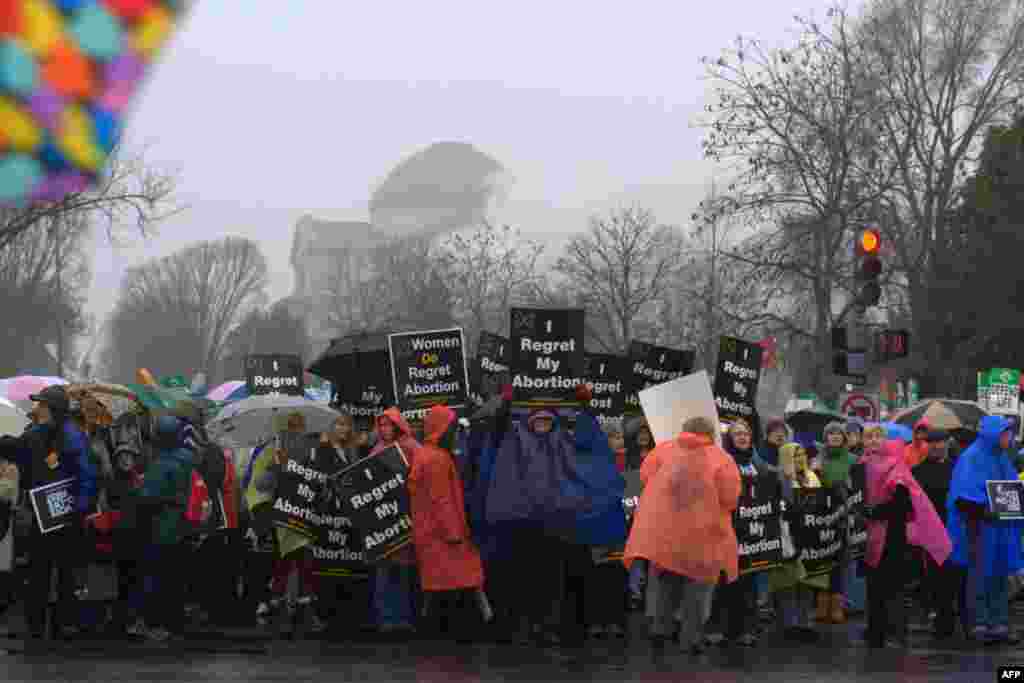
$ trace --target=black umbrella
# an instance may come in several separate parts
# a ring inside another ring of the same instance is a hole
[[[388,351],[388,331],[362,331],[333,340],[327,350],[309,366],[308,370],[312,373],[326,379],[336,385],[343,383],[346,377],[358,367],[358,359],[360,354],[383,351]]]
[[[847,418],[836,412],[819,410],[802,410],[791,414],[785,418],[786,422],[795,434],[810,434],[821,435],[827,425],[832,422],[840,422],[845,425]]]

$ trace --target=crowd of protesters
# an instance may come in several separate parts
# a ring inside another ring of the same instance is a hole
[[[1004,643],[1014,639],[1009,627],[1009,579],[1022,569],[1020,522],[998,520],[989,510],[986,481],[1016,479],[1011,424],[1001,417],[984,417],[975,440],[965,445],[920,423],[911,444],[890,440],[882,425],[830,423],[821,435],[792,435],[783,419],[766,420],[764,435],[739,420],[720,433],[720,425],[696,417],[679,426],[679,436],[659,444],[642,418],[608,434],[586,410],[569,419],[542,409],[514,416],[507,390],[465,421],[443,405],[432,408],[420,429],[410,426],[393,407],[365,426],[343,413],[330,433],[308,434],[301,412],[288,416],[279,437],[236,464],[237,454],[208,441],[201,426],[168,415],[139,423],[148,449],[132,448],[95,402],[84,401],[76,412],[61,386],[37,394],[32,426],[22,436],[0,439],[0,572],[7,605],[22,601],[28,638],[44,639],[54,573],[58,600],[52,623],[58,637],[92,630],[163,640],[184,634],[189,618],[218,627],[269,624],[286,616],[305,615],[312,629],[347,638],[368,630],[399,637],[420,633],[578,648],[589,639],[629,637],[629,612],[643,609],[649,624],[643,633],[657,649],[673,642],[694,655],[715,644],[755,647],[766,628],[797,642],[814,642],[821,624],[843,624],[851,606],[867,610],[865,638],[870,647],[906,647],[909,605],[925,610],[935,635]],[[270,509],[282,468],[291,456],[329,475],[395,443],[410,461],[407,483],[413,527],[410,545],[361,576],[320,576],[307,539],[271,523]],[[851,490],[850,471],[857,462],[865,464],[867,551],[862,562],[841,558],[826,576],[807,576],[791,527],[794,491],[825,486],[843,501]],[[763,572],[740,575],[733,515],[744,488],[761,480],[777,483],[782,505],[783,564]],[[30,489],[67,478],[76,480],[74,521],[56,532],[41,534],[23,493]],[[624,472],[638,470],[644,488],[632,518],[623,510]],[[866,579],[867,604],[855,605],[853,586]],[[289,439],[308,447],[289,449]]]

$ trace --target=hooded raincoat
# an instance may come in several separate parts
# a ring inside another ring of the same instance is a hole
[[[930,450],[931,445],[927,438],[921,439],[917,438],[917,432],[922,429],[928,431],[931,429],[930,424],[927,419],[920,419],[914,426],[914,433],[915,437],[910,443],[905,446],[904,455],[907,466],[911,468],[915,467],[925,460]]]
[[[737,507],[742,485],[739,471],[734,460],[708,437],[683,432],[674,440],[659,444],[645,459],[640,472],[644,487],[624,554],[624,562],[628,568],[637,559],[647,560],[653,565],[652,570],[668,571],[702,583],[715,584],[723,571],[730,582],[738,578],[738,545],[731,516]]]
[[[965,567],[969,565],[967,521],[955,503],[959,500],[988,508],[989,503],[986,480],[1014,480],[1018,475],[1008,454],[999,448],[1000,435],[1012,426],[1006,419],[998,416],[986,416],[981,420],[978,438],[959,457],[953,472],[947,504],[947,524],[952,543],[952,563]],[[1021,555],[1021,536],[1023,524],[1017,521],[982,522],[980,540],[980,546],[985,578],[1011,576],[1024,567],[1024,560]]]
[[[622,502],[625,491],[625,481],[616,464],[615,456],[609,444],[607,436],[594,416],[586,413],[577,414],[574,435],[577,470],[589,489],[594,504],[592,513],[579,516],[576,521],[573,540],[578,544],[592,546],[620,546],[626,541],[627,531],[624,508]]]
[[[387,409],[375,419],[379,435],[383,421],[391,421],[396,427],[397,434],[394,441],[387,442],[382,439],[378,440],[369,453],[374,455],[393,445],[397,445],[411,468],[415,465],[415,459],[421,446],[414,437],[412,428],[402,416],[398,408],[392,407]],[[416,564],[415,555],[411,548],[407,546],[400,549],[388,558],[392,563],[410,566]]]
[[[483,587],[483,568],[479,552],[472,541],[466,517],[462,483],[450,450],[451,435],[456,419],[456,413],[446,406],[433,406],[424,419],[424,445],[419,449],[410,474],[408,484],[413,525],[413,539],[422,589],[426,591],[448,591]]]
[[[912,505],[912,512],[907,521],[906,538],[908,544],[924,549],[940,567],[951,553],[951,543],[941,519],[936,513],[927,495],[914,478],[906,464],[903,444],[898,441],[887,441],[880,450],[865,459],[865,476],[866,480],[865,503],[870,506],[884,505],[890,501],[896,488],[902,486],[906,488]],[[882,519],[869,519],[866,523],[868,536],[865,563],[870,567],[878,567],[884,552],[889,521]]]

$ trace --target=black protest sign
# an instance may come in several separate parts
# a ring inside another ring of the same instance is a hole
[[[355,547],[365,554],[366,561],[372,564],[388,557],[409,543],[411,539],[412,523],[407,489],[408,463],[398,446],[392,446],[354,463],[339,473],[346,485],[344,503],[354,531],[358,536]]]
[[[322,487],[326,481],[326,476],[316,468],[301,465],[290,457],[278,474],[274,500],[271,510],[271,521],[275,527],[292,531],[310,539],[316,539],[322,524],[318,501]]]
[[[849,517],[847,541],[847,552],[850,560],[859,560],[865,556],[867,543],[867,534],[866,519],[864,515],[865,509],[866,473],[864,464],[854,464],[850,470],[850,478],[851,486],[849,495],[846,502],[846,507]]]
[[[584,381],[584,311],[577,309],[558,310],[513,308],[511,312],[511,342],[513,353],[510,359],[514,406],[522,408],[551,408],[574,407],[578,405],[575,395],[575,388]]]
[[[631,341],[628,351],[630,369],[629,373],[624,379],[631,384],[625,399],[625,414],[632,416],[642,415],[642,410],[638,396],[639,392],[649,387],[665,383],[691,373],[695,362],[695,352],[664,347],[638,341]]]
[[[730,337],[721,337],[713,391],[720,419],[724,422],[729,423],[741,418],[749,422],[753,420],[756,412],[756,395],[761,369],[763,349],[758,345]]]
[[[627,389],[625,379],[629,376],[630,360],[623,356],[586,353],[585,358],[585,380],[592,385],[593,395],[589,408],[605,430],[611,427],[620,428],[625,408]]]
[[[797,512],[791,530],[794,543],[808,576],[817,576],[825,574],[832,570],[843,549],[844,541],[842,537],[840,520],[846,509],[840,505],[830,490],[822,488],[796,489],[794,493],[794,502]]]
[[[739,554],[739,571],[741,575],[776,568],[782,561],[781,511],[778,481],[765,477],[757,477],[746,480],[733,518],[733,522],[737,537]]]
[[[477,407],[481,406],[485,401],[485,397],[480,362],[480,358],[472,358],[468,364],[468,374],[469,378],[468,395],[470,401]]]
[[[330,478],[323,488],[319,508],[321,515],[320,533],[309,549],[314,562],[314,573],[319,576],[334,578],[365,578],[369,576],[369,566],[366,561],[365,552],[357,546],[357,534],[353,527],[343,496],[345,490],[342,477]]]
[[[510,374],[509,359],[512,355],[511,342],[508,338],[485,331],[480,333],[477,349],[477,358],[479,363],[480,377],[479,391],[485,401],[499,392],[502,385],[510,382]]]
[[[1024,482],[1017,480],[988,480],[986,484],[990,510],[996,517],[1002,520],[1015,520],[1024,519],[1024,510],[1022,510],[1022,498],[1024,498]]]
[[[386,348],[372,351],[358,353],[354,376],[345,378],[338,390],[338,400],[341,409],[358,418],[374,418],[379,415],[387,408],[395,404],[393,381],[390,364],[390,353]]]
[[[468,376],[464,351],[463,333],[460,328],[393,334],[388,337],[395,398],[399,408],[407,419],[422,421],[429,409],[436,405],[446,405],[455,410],[464,408],[468,401]]]
[[[39,529],[42,534],[51,533],[67,526],[75,514],[75,503],[74,490],[76,479],[70,478],[46,485],[31,489],[29,495]]]
[[[301,358],[296,355],[274,354],[246,355],[245,363],[247,388],[250,395],[259,395],[278,394],[298,396],[304,396],[304,368]]]

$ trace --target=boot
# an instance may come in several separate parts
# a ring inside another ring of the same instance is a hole
[[[843,595],[840,593],[833,593],[831,596],[831,601],[829,617],[832,624],[845,624],[847,619],[843,601]]]
[[[819,591],[817,594],[817,598],[815,620],[820,623],[828,623],[830,619],[830,610],[831,606],[830,599],[830,594],[824,591]]]

